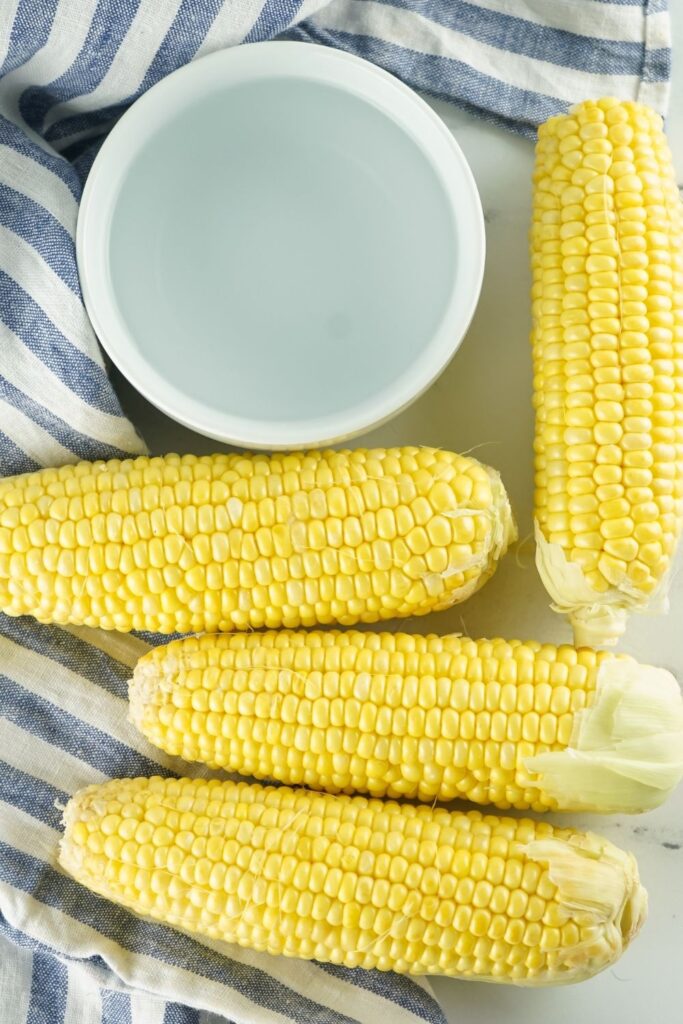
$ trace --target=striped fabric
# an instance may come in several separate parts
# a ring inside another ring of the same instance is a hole
[[[380,64],[415,87],[530,135],[540,120],[585,96],[611,93],[665,108],[670,67],[669,24],[664,0],[226,0],[0,0],[0,474],[11,475],[44,465],[142,452],[145,446],[121,411],[82,304],[74,253],[74,234],[81,188],[103,136],[137,96],[178,66],[217,49],[283,34],[347,49]],[[251,1024],[294,1021],[310,1024],[445,1022],[426,985],[404,978],[279,959],[199,941],[139,919],[90,894],[63,875],[55,865],[62,807],[74,789],[109,776],[188,770],[150,748],[127,723],[125,694],[130,667],[145,645],[140,639],[82,630],[65,630],[0,617],[0,1024],[211,1024],[228,1019]]]
[[[0,936],[21,947],[11,952],[13,986],[22,986],[19,1007],[31,1006],[28,1017],[9,1000],[0,1000],[1,1024],[44,1021],[48,1024],[82,1024],[84,1003],[100,1009],[103,1024],[154,1020],[183,1024],[210,1021],[213,1017],[163,1001],[162,997],[208,1011],[228,1013],[232,1020],[253,1024],[294,1021],[304,1024],[374,1024],[383,1013],[391,1013],[392,1024],[443,1023],[442,1014],[426,989],[407,979],[276,958],[181,935],[171,929],[144,921],[90,893],[62,873],[56,863],[62,808],[74,790],[107,777],[178,773],[212,775],[159,753],[128,723],[126,693],[131,667],[147,645],[137,638],[83,629],[38,628],[32,621],[3,619],[0,625],[0,863]],[[135,1017],[132,990],[156,995],[141,999],[145,1015],[154,1002],[156,1015]]]

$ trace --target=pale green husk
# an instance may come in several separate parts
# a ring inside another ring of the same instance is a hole
[[[647,893],[640,883],[635,858],[607,841],[590,834],[572,841],[553,837],[534,839],[523,849],[527,858],[545,865],[551,881],[557,886],[557,900],[568,921],[578,919],[595,925],[592,939],[559,949],[555,969],[558,973],[554,981],[575,982],[588,978],[616,961],[640,929],[647,916]]]
[[[598,671],[595,697],[590,707],[577,712],[569,745],[565,750],[542,753],[525,760],[525,767],[534,777],[531,783],[557,802],[562,809],[633,813],[649,810],[660,805],[683,777],[683,698],[677,682],[668,671],[615,657],[603,661]]]
[[[623,634],[629,614],[633,612],[668,612],[667,579],[663,579],[655,595],[644,595],[625,578],[619,585],[601,593],[593,589],[587,581],[580,566],[568,560],[562,547],[545,539],[539,523],[535,520],[536,566],[543,583],[552,600],[554,611],[567,615],[574,631],[574,643],[578,646],[614,646]]]

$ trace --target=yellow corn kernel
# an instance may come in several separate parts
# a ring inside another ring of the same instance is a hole
[[[516,532],[506,495],[497,474],[468,457],[429,448],[407,448],[301,453],[268,457],[240,455],[144,457],[63,467],[58,474],[45,470],[0,481],[0,556],[0,610],[12,615],[33,614],[42,620],[122,630],[143,629],[162,633],[365,622],[429,612],[448,607],[470,595],[487,580]]]
[[[156,778],[116,780],[77,792],[66,808],[59,864],[78,881],[109,900],[181,930],[275,954],[412,974],[438,974],[537,985],[579,981],[611,966],[638,931],[646,915],[647,900],[634,859],[600,837],[529,821],[372,800],[216,780]],[[137,836],[146,824],[167,851],[157,860],[158,848]],[[477,853],[463,862],[463,854],[474,838]],[[216,860],[205,857],[207,831]],[[437,853],[439,866],[421,866]],[[137,826],[132,839],[126,824],[132,820]],[[502,884],[485,880],[489,870]],[[116,832],[112,833],[112,810],[116,816]]]
[[[683,698],[670,674],[592,649],[492,640],[351,631],[284,632],[193,636],[149,651],[136,665],[129,691],[132,720],[151,742],[169,754],[242,774],[330,791],[446,801],[461,798],[506,809],[624,811],[644,810],[661,802],[683,774]],[[639,742],[640,768],[629,753],[629,783],[615,784],[620,749],[619,723],[630,723],[629,743]],[[587,743],[599,724],[602,745]],[[650,543],[648,557],[661,557],[661,548]],[[666,757],[662,757],[661,730],[667,730]],[[649,711],[642,715],[639,704],[645,691]],[[581,772],[592,772],[589,788]]]
[[[680,325],[683,321],[683,212],[668,146],[659,117],[640,103],[600,100],[604,107],[588,101],[539,127],[534,175],[535,193],[531,237],[534,386],[537,566],[556,608],[569,614],[577,643],[614,643],[623,630],[628,610],[643,608],[668,577],[676,542],[683,526],[683,447],[673,439],[683,437],[683,376],[676,371],[681,359]],[[567,513],[572,495],[596,495],[601,485],[636,479],[639,493],[598,494],[599,507]],[[639,507],[655,507],[647,540],[637,536]],[[657,506],[656,479],[670,480],[670,506],[665,510]],[[567,153],[578,161],[570,184],[564,185]],[[641,549],[652,542],[661,544],[662,557]],[[596,109],[603,120],[584,122]],[[581,479],[581,492],[569,490],[574,480]],[[561,250],[564,260],[556,265],[554,251]]]

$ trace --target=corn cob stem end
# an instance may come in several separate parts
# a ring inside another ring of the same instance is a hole
[[[655,594],[647,596],[631,587],[626,579],[621,584],[601,593],[593,589],[586,579],[580,566],[570,561],[561,546],[547,540],[539,524],[535,520],[536,565],[543,583],[551,598],[553,610],[568,617],[573,630],[575,646],[614,647],[624,633],[629,614],[635,612],[665,613],[668,609],[668,578],[664,578]]]

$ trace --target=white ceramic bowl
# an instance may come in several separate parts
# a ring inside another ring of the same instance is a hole
[[[462,152],[441,120],[414,92],[374,65],[333,49],[301,43],[279,42],[243,46],[212,54],[169,75],[132,106],[106,139],[87,180],[78,221],[77,254],[86,307],[102,344],[124,375],[156,406],[180,422],[208,436],[249,448],[290,449],[340,441],[377,425],[406,406],[432,383],[458,348],[475,310],[483,274],[485,243],[483,219],[477,190]]]

